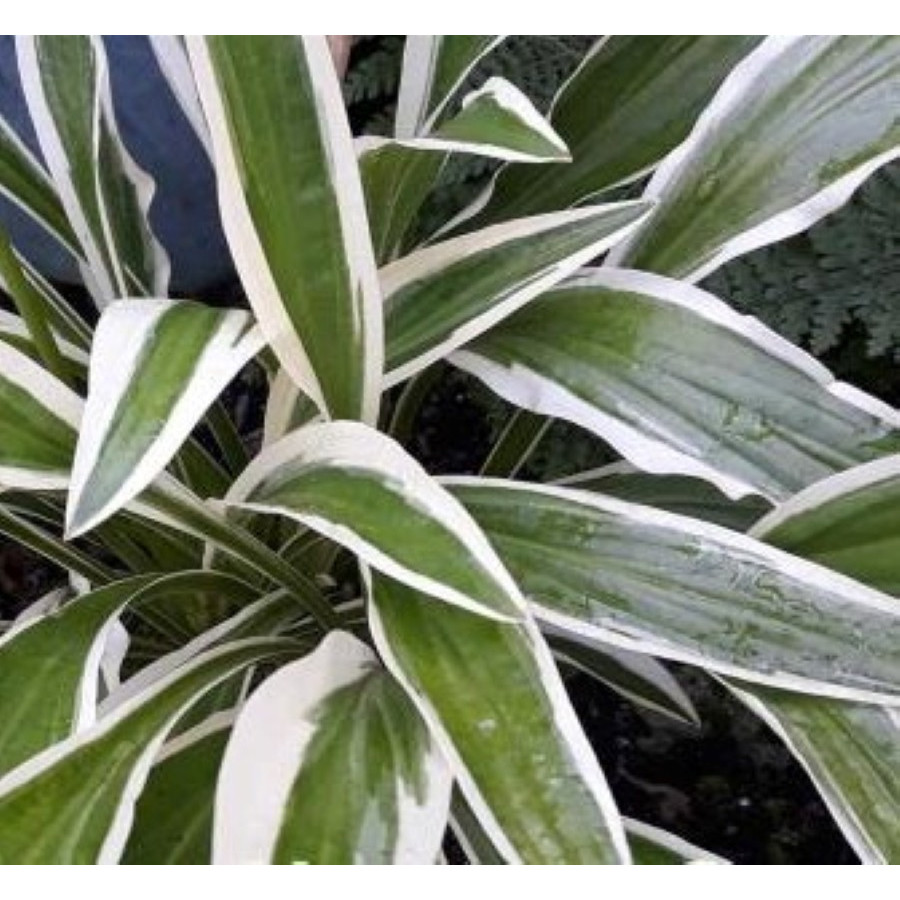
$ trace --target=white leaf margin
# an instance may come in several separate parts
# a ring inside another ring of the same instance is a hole
[[[846,203],[857,187],[879,168],[900,156],[900,143],[893,148],[870,158],[854,169],[794,206],[777,213],[766,220],[724,241],[717,251],[709,260],[683,276],[686,281],[698,282],[730,260],[801,232]],[[766,70],[777,63],[781,56],[802,40],[802,36],[779,36],[768,36],[732,69],[709,104],[699,117],[688,137],[659,164],[644,193],[646,199],[658,199],[664,195],[667,187],[691,161],[694,151],[710,134],[715,132],[732,112],[743,105],[745,93],[764,78]],[[605,265],[616,266],[627,260],[631,249],[630,242],[625,242],[610,253]]]
[[[462,476],[442,476],[438,481],[450,489],[454,486],[497,489],[549,497],[604,513],[623,517],[638,525],[671,528],[701,539],[713,541],[739,553],[765,558],[775,569],[790,577],[804,581],[807,585],[829,591],[841,590],[844,599],[889,616],[900,618],[900,609],[895,599],[846,576],[758,541],[753,538],[707,522],[591,492],[546,484],[515,482],[503,479]],[[585,622],[529,600],[529,608],[542,625],[575,640],[594,640],[617,647],[692,665],[746,680],[802,693],[900,707],[900,696],[831,684],[815,679],[783,672],[762,673],[683,649],[677,644],[619,624],[608,626]]]
[[[631,855],[621,817],[605,778],[594,753],[571,706],[551,653],[531,616],[527,616],[519,625],[523,629],[528,640],[545,689],[552,705],[557,736],[564,740],[583,779],[606,822],[612,844],[622,864],[631,864]],[[373,596],[371,571],[363,562],[360,566],[368,597],[369,624],[373,640],[385,666],[402,686],[426,723],[449,763],[455,778],[467,801],[498,852],[511,864],[522,864],[522,859],[506,835],[442,724],[436,710],[428,699],[416,689],[406,676],[391,646]]]
[[[517,363],[508,368],[466,348],[454,352],[449,359],[452,364],[476,376],[502,397],[517,405],[535,412],[562,418],[583,426],[609,442],[630,462],[640,470],[656,474],[679,474],[699,477],[714,484],[731,499],[738,499],[749,494],[767,495],[754,485],[724,472],[688,453],[676,448],[683,442],[673,436],[671,444],[652,438],[578,397],[552,379]],[[562,290],[594,287],[644,295],[663,304],[681,308],[748,341],[759,349],[810,379],[832,395],[895,428],[900,428],[900,412],[872,396],[837,380],[821,363],[752,317],[737,313],[717,297],[687,283],[656,274],[630,269],[601,268],[584,270],[555,289]]]

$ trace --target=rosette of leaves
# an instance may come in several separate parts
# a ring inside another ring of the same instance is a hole
[[[804,229],[842,203],[871,172],[900,153],[900,135],[889,99],[900,93],[897,38],[602,38],[544,115],[501,77],[458,98],[470,70],[502,40],[497,36],[408,38],[392,137],[354,140],[323,37],[161,38],[154,49],[216,169],[221,218],[250,309],[223,309],[167,296],[167,256],[147,223],[153,177],[138,169],[118,135],[101,41],[80,36],[19,38],[20,74],[44,160],[34,159],[8,127],[0,131],[1,188],[75,256],[100,318],[94,327],[7,243],[0,254],[3,285],[17,307],[0,321],[0,530],[69,570],[69,584],[29,606],[0,639],[0,862],[437,863],[449,828],[472,862],[614,864],[716,860],[673,834],[623,818],[565,694],[560,668],[583,669],[637,703],[689,721],[697,714],[665,663],[673,659],[715,675],[779,734],[804,765],[862,861],[897,862],[900,623],[896,504],[899,413],[833,377],[806,354],[692,283],[736,256]],[[436,367],[450,363],[521,409],[501,433],[481,474],[462,478],[429,474],[401,443]],[[621,454],[623,461],[552,485],[515,479],[552,416],[581,426]],[[444,164],[459,153],[499,160],[499,175],[479,203],[424,242],[410,228]],[[269,375],[262,449],[250,446],[218,398],[254,359]],[[654,172],[639,200],[598,205],[591,197]]]

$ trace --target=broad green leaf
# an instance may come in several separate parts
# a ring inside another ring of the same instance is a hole
[[[88,397],[73,466],[67,511],[67,532],[72,538],[94,527],[134,498],[166,467],[216,398],[240,370],[263,347],[263,339],[248,313],[238,310],[220,310],[190,302],[149,299],[131,299],[111,304],[101,315],[92,350]]]
[[[503,36],[457,35],[408,35],[405,46],[394,133],[400,138],[407,138],[430,132],[451,99],[475,65],[502,40]]]
[[[900,597],[900,456],[893,456],[852,468],[812,485],[784,502],[755,525],[750,533],[761,540],[848,575],[889,594]]]
[[[686,724],[699,725],[699,718],[691,700],[668,669],[650,656],[599,643],[553,636],[552,631],[548,636],[553,655],[557,660],[599,681],[631,702]]]
[[[338,82],[324,37],[248,36],[189,38],[188,47],[214,149],[223,224],[239,275],[262,331],[284,367],[301,388],[329,417],[375,421],[380,397],[383,349],[381,299],[358,168]]]
[[[390,139],[368,136],[357,139],[356,144],[376,259],[383,264],[402,254],[411,226],[450,153],[462,153],[503,160],[520,160],[532,163],[551,163],[568,160],[566,146],[523,94],[506,80],[494,78],[464,99],[462,110],[433,134],[403,139]]]
[[[397,384],[480,335],[625,237],[648,213],[648,208],[638,201],[549,214],[497,225],[476,233],[464,235],[417,251],[381,269],[380,278],[385,297],[386,365],[385,387]]]
[[[745,532],[771,509],[771,505],[758,495],[749,495],[737,500],[730,499],[712,484],[694,477],[675,475],[655,475],[640,471],[626,462],[617,462],[601,468],[576,474],[559,480],[556,484],[581,490],[587,490],[717,524],[735,531]]]
[[[718,526],[599,495],[563,488],[487,479],[455,478],[442,480],[464,504],[489,537],[539,618],[556,630],[692,664],[759,683],[831,697],[900,704],[900,608],[892,598],[841,575]]]
[[[166,576],[146,575],[127,578],[72,599],[50,614],[28,620],[0,637],[0,682],[4,686],[0,694],[0,773],[6,772],[47,747],[93,724],[97,713],[98,685],[101,658],[111,625],[126,606],[136,607],[169,597],[187,600],[195,593],[217,591],[239,596],[246,602],[251,594],[247,586],[223,574],[207,572],[184,572]]]
[[[170,728],[198,697],[235,672],[261,661],[277,659],[291,654],[293,643],[261,638],[230,644],[207,653],[87,730],[57,744],[0,778],[0,862],[10,864],[75,864],[114,863],[119,859],[127,838],[135,803],[154,759]]]
[[[640,865],[676,865],[694,863],[728,864],[727,860],[710,853],[667,831],[633,819],[623,818],[635,864]]]
[[[209,132],[198,95],[183,36],[177,35],[147,35],[158,66],[181,110],[210,159],[214,158]]]
[[[238,479],[224,501],[231,506],[258,512],[286,515],[353,551],[371,566],[440,599],[486,615],[505,619],[520,617],[523,607],[519,592],[489,544],[461,505],[392,439],[360,423],[334,422],[304,426],[264,450]]]
[[[145,785],[136,803],[133,822],[121,859],[121,865],[206,865],[211,863],[213,806],[216,782],[234,714],[230,712],[216,714],[201,724],[166,743],[154,761]]]
[[[728,687],[780,737],[806,770],[848,841],[865,864],[900,864],[900,835],[896,826],[900,815],[900,718],[897,709],[801,695],[731,682]]]
[[[692,280],[701,279],[732,258],[800,232],[845,203],[857,187],[879,167],[900,155],[900,124],[895,111],[900,82],[900,39],[895,36],[769,37],[730,73],[686,140],[661,164],[644,195],[660,204],[652,217],[632,241],[612,253],[610,264],[650,270]]]
[[[895,825],[900,818],[900,723],[895,710],[868,705],[808,698],[780,691],[761,691],[748,685],[729,685],[739,697],[774,729],[807,770],[843,832],[864,863],[900,863],[900,836]],[[900,457],[891,457],[848,470],[800,492],[756,525],[752,533],[762,540],[832,568],[896,596],[900,593],[900,556],[897,551],[896,503],[900,487]]]
[[[74,599],[49,614],[27,618],[0,638],[0,741],[0,774],[5,773],[38,752],[93,723],[96,711],[100,657],[108,627],[128,601],[154,581],[154,576],[138,576],[120,581]]]
[[[45,170],[1,115],[0,118],[0,193],[9,199],[41,225],[73,254],[78,255],[78,244],[69,224],[54,187]]]
[[[0,341],[0,432],[3,436],[0,446],[0,482],[4,487],[31,490],[62,489],[67,486],[83,404],[81,398],[24,353],[4,341]]]
[[[446,829],[451,785],[449,773],[416,709],[370,649],[346,632],[331,632],[311,655],[281,668],[255,691],[237,717],[223,760],[217,788],[213,837],[213,862],[221,864],[249,863],[374,864],[432,864],[438,852]]]
[[[733,498],[753,492],[781,501],[808,485],[841,470],[900,449],[900,413],[834,378],[823,366],[751,317],[739,315],[718,299],[694,287],[660,276],[627,270],[599,269],[575,278],[526,307],[452,357],[451,361],[482,380],[506,399],[530,410],[575,422],[604,438],[639,468],[652,472],[691,475],[711,481]]]
[[[69,36],[19,36],[16,47],[25,96],[41,149],[68,218],[82,248],[88,269],[81,267],[88,286],[101,308],[113,299],[138,293],[166,296],[170,267],[165,252],[150,230],[147,215],[155,187],[152,179],[138,167],[119,138],[112,101],[106,55],[99,37]]]
[[[539,170],[527,165],[506,165],[484,196],[477,199],[470,213],[478,213],[466,229],[506,219],[566,208],[647,172],[686,137],[696,119],[732,67],[759,41],[748,36],[613,36],[602,38],[559,92],[549,115],[553,126],[568,146],[574,161],[565,166]]]
[[[461,791],[507,863],[550,864],[628,863],[629,857],[621,822],[602,773],[567,698],[548,649],[530,618],[520,623],[502,623],[433,601],[409,588],[380,575],[370,575],[370,627],[383,661],[406,689],[444,751]]]

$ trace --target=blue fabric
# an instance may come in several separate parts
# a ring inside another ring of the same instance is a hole
[[[150,211],[151,225],[171,257],[173,270],[172,291],[178,294],[199,293],[233,278],[233,266],[219,222],[214,176],[206,155],[159,71],[148,40],[141,36],[105,37],[116,114],[123,141],[140,166],[154,178],[157,191]],[[0,221],[17,247],[48,277],[66,281],[78,281],[74,263],[55,241],[12,204],[0,196]],[[16,64],[14,39],[3,35],[0,39],[0,112],[34,152],[40,155],[22,93]]]

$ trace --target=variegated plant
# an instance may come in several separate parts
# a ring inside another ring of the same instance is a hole
[[[155,38],[156,57],[216,168],[221,218],[250,310],[167,299],[168,261],[147,220],[154,184],[121,143],[102,41],[78,37],[19,38],[19,71],[44,161],[0,121],[0,189],[72,254],[100,313],[96,329],[4,239],[0,241],[0,278],[19,313],[0,317],[0,531],[67,569],[70,582],[29,607],[0,637],[0,862],[435,863],[449,827],[473,863],[647,863],[721,860],[654,826],[623,819],[565,693],[560,668],[586,671],[635,702],[686,720],[697,715],[664,660],[703,668],[770,725],[802,763],[863,862],[900,862],[900,413],[835,379],[808,355],[692,284],[729,258],[804,229],[839,205],[872,170],[900,154],[900,40],[893,38],[616,37],[600,40],[543,118],[514,86],[497,78],[462,96],[477,63],[501,37],[410,37],[406,47],[394,138],[352,137],[325,39],[286,37]],[[401,446],[437,368],[443,361],[472,374],[518,408],[479,476],[434,478]],[[513,480],[550,418],[573,421],[609,443],[625,460],[551,485]],[[489,191],[436,234],[423,237],[417,220],[447,160],[460,152],[502,161]],[[251,360],[270,376],[262,450],[237,431],[218,395]],[[639,201],[603,203],[604,191],[654,172]]]

